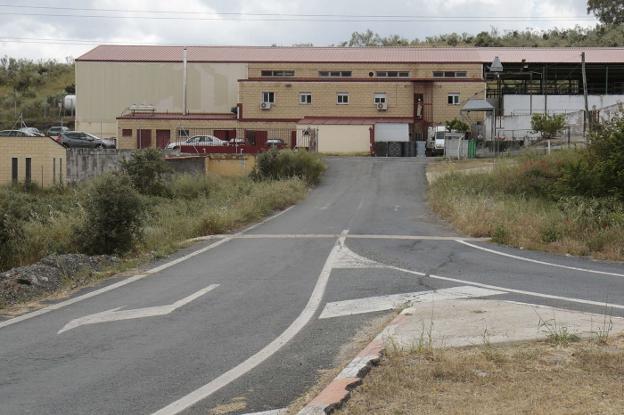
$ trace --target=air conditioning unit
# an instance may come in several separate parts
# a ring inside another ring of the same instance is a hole
[[[380,102],[376,104],[376,107],[378,111],[387,111],[387,103],[385,102]]]
[[[272,105],[272,103],[268,102],[263,102],[260,104],[260,108],[263,110],[270,110]]]

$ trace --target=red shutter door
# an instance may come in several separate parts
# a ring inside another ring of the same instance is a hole
[[[138,130],[137,131],[137,148],[141,149],[143,148],[147,148],[151,147],[151,130],[147,129],[140,129]]]
[[[156,130],[156,137],[157,147],[161,149],[164,149],[170,142],[170,130]]]
[[[268,139],[268,132],[266,131],[262,131],[256,130],[255,133],[256,146],[263,147],[265,147]]]
[[[290,148],[293,149],[296,147],[297,141],[297,132],[296,130],[292,130],[291,133]]]

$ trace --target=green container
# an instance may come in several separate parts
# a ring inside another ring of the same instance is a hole
[[[476,158],[476,140],[469,140],[468,145],[468,157],[469,159],[474,158]]]

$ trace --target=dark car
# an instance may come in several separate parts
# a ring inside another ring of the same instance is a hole
[[[47,131],[47,135],[51,137],[55,137],[60,136],[60,134],[71,131],[68,127],[64,126],[51,126]]]
[[[83,132],[74,132],[65,132],[60,134],[59,143],[66,147],[73,148],[89,148],[112,149],[116,148],[115,141],[105,140],[91,134]]]

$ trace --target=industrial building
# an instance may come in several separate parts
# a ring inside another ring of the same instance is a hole
[[[624,48],[389,48],[287,47],[138,46],[102,45],[76,59],[76,128],[102,136],[116,136],[121,148],[162,147],[195,131],[202,131],[227,139],[240,137],[260,139],[278,137],[294,145],[309,131],[314,131],[317,151],[334,153],[368,151],[373,143],[387,141],[409,141],[424,137],[429,126],[460,118],[473,126],[473,134],[487,138],[527,130],[532,112],[575,112],[587,86],[590,101],[600,110],[600,106],[624,101]],[[488,100],[496,112],[465,111],[479,106],[466,104]],[[502,65],[502,71],[491,71],[490,66],[497,57]],[[581,53],[585,55],[586,86],[583,82]],[[494,115],[496,124],[487,120]]]

